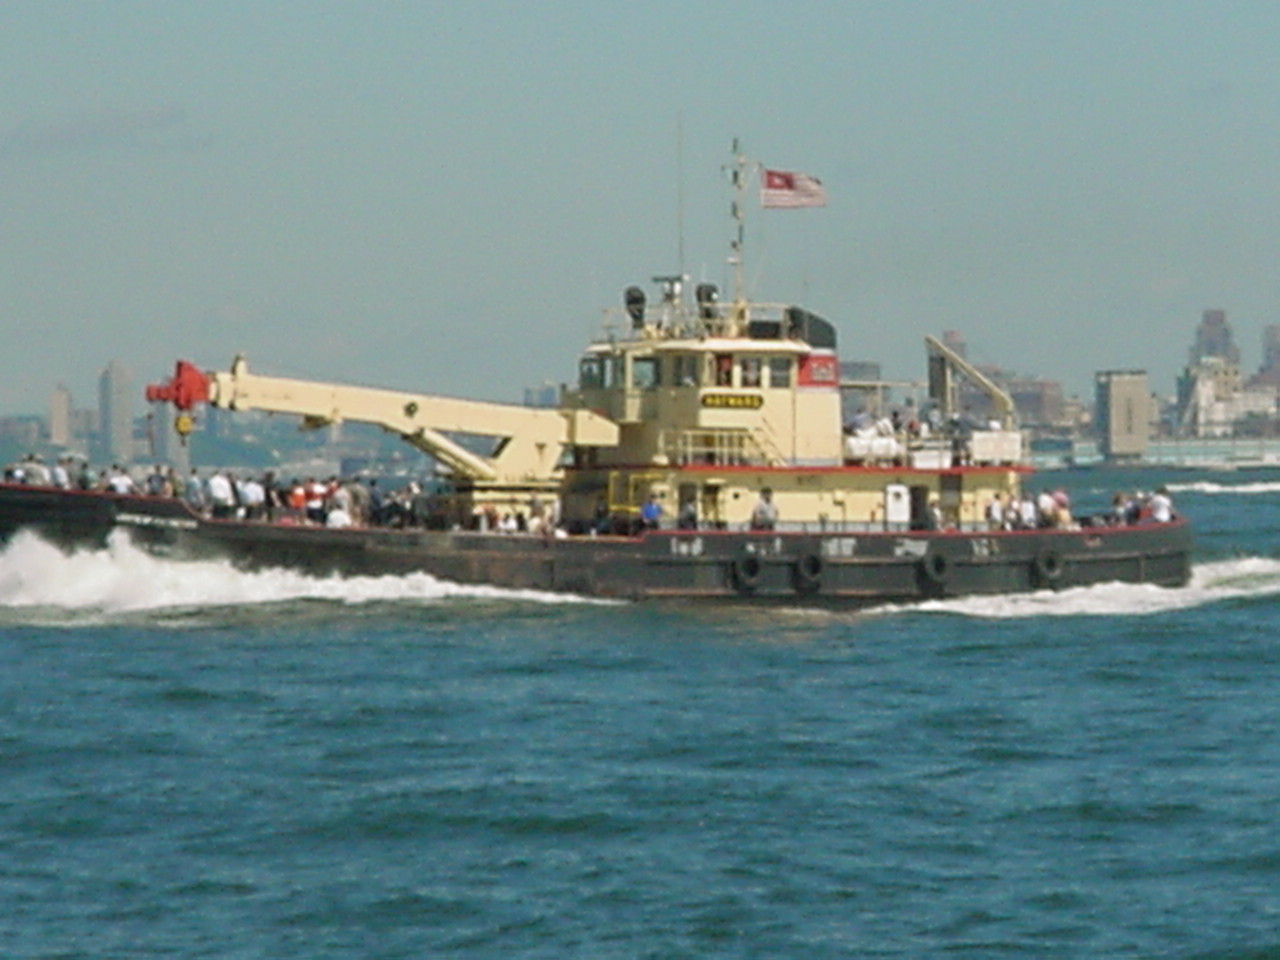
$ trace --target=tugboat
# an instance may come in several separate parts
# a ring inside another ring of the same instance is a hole
[[[1114,580],[1180,586],[1190,579],[1191,531],[1187,521],[1095,523],[1059,514],[1026,526],[991,519],[993,501],[1010,517],[1031,475],[1009,395],[939,340],[927,337],[928,406],[942,430],[885,422],[854,433],[843,428],[836,326],[799,306],[750,302],[740,292],[723,304],[715,287],[678,275],[655,277],[656,297],[633,285],[580,358],[576,386],[562,388],[558,408],[545,409],[255,375],[239,357],[228,372],[206,372],[180,361],[170,381],[147,388],[147,400],[175,404],[181,433],[198,405],[298,415],[311,427],[347,420],[376,423],[438,459],[450,478],[418,526],[345,528],[208,518],[171,499],[7,485],[0,487],[0,538],[28,526],[61,543],[103,543],[112,530],[126,528],[141,546],[176,557],[227,557],[244,566],[291,566],[318,573],[426,573],[450,580],[630,599],[673,598],[845,606],[1074,587]],[[980,425],[964,424],[957,398],[964,379],[988,393],[998,416]],[[494,438],[488,455],[458,441],[459,433]],[[521,516],[521,533],[493,529],[493,516]]]

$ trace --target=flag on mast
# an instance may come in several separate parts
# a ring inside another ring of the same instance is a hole
[[[820,180],[803,173],[762,168],[761,206],[765,208],[791,208],[820,207],[827,205],[827,192]]]

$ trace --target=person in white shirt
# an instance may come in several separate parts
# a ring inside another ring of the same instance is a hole
[[[261,519],[265,512],[266,495],[263,484],[257,478],[249,477],[243,481],[240,487],[241,497],[246,519],[256,520]]]
[[[54,486],[60,489],[68,489],[70,486],[70,476],[66,466],[66,458],[60,458],[51,469],[51,479]]]
[[[207,485],[208,501],[211,507],[211,515],[216,519],[229,519],[234,516],[235,508],[235,495],[231,480],[224,471],[217,471],[208,478]]]
[[[118,465],[113,467],[107,482],[110,490],[117,494],[131,494],[136,492],[137,488],[132,478]]]
[[[1173,518],[1172,502],[1166,487],[1160,486],[1149,500],[1150,515],[1153,521],[1161,523],[1171,522]]]

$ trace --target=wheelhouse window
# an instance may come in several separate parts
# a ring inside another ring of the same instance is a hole
[[[787,356],[769,358],[769,385],[775,388],[792,386],[792,358]]]
[[[655,357],[637,357],[632,360],[632,387],[638,389],[649,389],[659,386],[661,382],[659,360]]]
[[[579,370],[579,389],[602,389],[605,384],[605,366],[603,358],[594,356],[581,358]]]
[[[699,362],[700,358],[696,355],[678,355],[673,358],[674,366],[673,378],[675,386],[697,386],[699,382]]]
[[[732,386],[733,372],[733,356],[729,354],[717,354],[714,359],[715,379],[715,385],[721,387]]]
[[[741,387],[761,387],[761,380],[762,360],[757,357],[743,357],[741,361]]]

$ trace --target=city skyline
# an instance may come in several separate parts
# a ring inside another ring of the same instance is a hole
[[[1199,321],[1186,331],[1186,361],[1166,389],[1151,382],[1151,394],[1167,403],[1177,403],[1180,384],[1204,359],[1226,361],[1233,369],[1242,387],[1247,380],[1251,386],[1267,390],[1280,387],[1280,324],[1266,326],[1261,333],[1261,358],[1255,370],[1243,357],[1231,320],[1223,309],[1209,308],[1202,311]],[[50,387],[44,407],[0,416],[15,419],[36,418],[45,422],[52,445],[67,445],[57,438],[64,431],[71,433],[71,420],[99,422],[98,430],[105,430],[102,411],[109,408],[113,399],[128,412],[125,419],[137,421],[163,409],[166,415],[173,412],[169,407],[152,407],[143,400],[143,385],[137,381],[131,369],[114,357],[99,370],[95,379],[99,407],[88,407],[76,401],[77,392],[61,381]],[[978,366],[1014,391],[1019,382],[1062,384],[1052,375],[977,360]],[[519,387],[522,399],[509,401],[529,406],[554,406],[553,391],[559,388],[549,381]],[[841,367],[857,371],[854,380],[876,379],[884,376],[883,364],[876,359],[850,357],[840,354]],[[963,356],[969,356],[969,343],[964,331],[951,329],[941,332],[941,339]],[[1058,402],[1069,400],[1089,407],[1092,394],[1059,393]],[[1093,377],[1112,372],[1117,368],[1099,368]],[[204,408],[209,417],[219,412],[213,408]],[[1022,401],[1018,401],[1024,420],[1029,412],[1021,409]],[[1044,423],[1032,417],[1026,423]],[[1142,369],[1141,373],[1149,378],[1149,371]],[[121,433],[119,423],[112,428]],[[885,380],[901,385],[904,381]],[[119,447],[118,439],[110,442]]]
[[[216,369],[244,351],[259,369],[296,376],[518,402],[523,384],[570,379],[580,349],[627,285],[679,270],[728,288],[729,193],[723,172],[735,136],[753,161],[821,178],[830,198],[826,209],[761,211],[750,196],[745,275],[751,296],[803,304],[837,324],[849,359],[874,358],[897,380],[923,375],[923,336],[962,328],[979,361],[1062,380],[1068,393],[1088,397],[1095,369],[1144,367],[1161,393],[1183,366],[1186,329],[1204,309],[1226,309],[1250,365],[1264,328],[1280,321],[1280,292],[1273,277],[1280,197],[1271,185],[1280,150],[1271,120],[1280,97],[1270,38],[1280,32],[1280,8],[1184,2],[1033,4],[809,2],[780,9],[764,2],[522,5],[511,2],[359,8],[329,3],[198,6],[123,2],[7,5],[0,96],[3,327],[10,361],[0,382],[0,415],[42,409],[51,383],[66,382],[80,396],[106,358],[120,357],[141,383],[164,376],[179,357]]]

